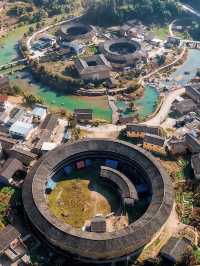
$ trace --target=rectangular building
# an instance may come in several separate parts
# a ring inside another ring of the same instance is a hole
[[[197,180],[200,180],[200,153],[196,153],[198,154],[194,154],[191,158],[191,166],[194,172],[194,175]]]
[[[200,103],[200,83],[196,84],[189,85],[185,87],[187,96],[188,96],[192,99],[195,101],[193,102]]]
[[[33,118],[34,119],[38,120],[39,122],[44,120],[46,118],[48,109],[46,106],[38,104],[35,104],[34,108],[32,112]]]
[[[127,124],[126,128],[126,132],[128,137],[137,138],[141,138],[143,139],[145,134],[149,134],[158,135],[158,136],[162,135],[162,131],[160,127],[149,126],[140,124]]]
[[[17,121],[10,127],[9,132],[10,136],[14,137],[13,138],[25,140],[29,138],[30,135],[32,130],[33,130],[33,124],[27,123],[21,121]]]
[[[21,171],[25,169],[24,168],[22,162],[18,160],[15,158],[9,158],[4,164],[2,168],[0,170],[0,183],[5,184],[3,185],[8,185],[12,184],[14,174],[18,171],[21,170]]]
[[[191,243],[188,239],[184,238],[181,238],[171,237],[167,243],[161,250],[161,256],[170,261],[173,263],[177,263],[175,264],[181,263],[187,253],[191,247]]]
[[[25,109],[20,107],[16,107],[12,109],[10,113],[10,119],[6,122],[6,126],[8,127],[11,127],[12,125],[23,117],[25,112]]]
[[[45,119],[42,123],[40,127],[41,131],[40,130],[40,135],[36,144],[32,151],[38,155],[41,155],[42,153],[42,151],[41,150],[44,142],[49,142],[51,141],[51,137],[53,132],[55,128],[58,124],[58,120],[57,116],[56,116],[52,114],[48,114]]]
[[[88,122],[92,121],[93,116],[92,118],[93,110],[91,109],[75,109],[74,112],[74,116],[77,122]]]
[[[21,234],[11,225],[7,225],[6,227],[1,230],[0,231],[0,255],[4,253],[5,252],[7,248],[9,248],[11,244],[15,241],[19,239]]]
[[[17,141],[11,138],[8,137],[10,136],[4,135],[0,135],[0,142],[2,146],[3,150],[10,149],[17,143]]]
[[[187,147],[190,152],[193,153],[200,153],[200,142],[198,138],[192,134],[186,134],[185,138]]]
[[[79,58],[76,62],[75,65],[77,71],[82,79],[85,80],[90,81],[88,80],[94,81],[105,80],[110,78],[110,75],[111,65],[107,60],[103,54],[98,54],[100,55],[94,55],[84,59]]]
[[[157,153],[163,154],[167,153],[165,151],[165,140],[164,138],[157,135],[149,134],[145,134],[144,137],[143,148],[149,151]]]
[[[178,155],[185,154],[187,151],[187,146],[185,138],[181,139],[170,139],[167,144],[169,152],[173,155]]]
[[[178,114],[179,115],[183,115],[187,114],[191,112],[196,112],[197,110],[197,106],[193,100],[191,99],[185,99],[185,100],[175,103],[172,105],[172,110]]]
[[[11,157],[13,157],[17,159],[23,163],[23,164],[27,166],[33,161],[36,159],[37,159],[37,155],[27,150],[21,149],[23,148],[14,147],[13,148],[6,150],[6,154],[7,154]]]

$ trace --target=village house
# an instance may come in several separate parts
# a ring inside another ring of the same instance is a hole
[[[147,134],[158,135],[158,136],[162,135],[162,131],[160,127],[149,126],[140,124],[127,124],[126,129],[127,136],[133,138],[141,138],[143,139],[146,133]]]
[[[192,84],[185,87],[187,96],[188,96],[192,99],[193,99],[194,102],[199,103],[200,103],[200,83],[196,84]]]
[[[21,107],[16,107],[12,109],[9,116],[10,116],[10,118],[6,123],[6,127],[8,127],[8,128],[12,126],[12,125],[23,117],[25,113],[25,109]]]
[[[103,233],[106,232],[106,221],[105,217],[97,216],[98,217],[94,217],[91,221],[91,232],[99,233]]]
[[[187,146],[185,138],[177,139],[171,138],[173,139],[170,139],[167,143],[167,147],[170,153],[170,154],[174,155],[178,155],[185,154],[187,151]]]
[[[185,99],[185,100],[177,102],[175,102],[172,106],[172,111],[176,112],[176,114],[182,116],[191,112],[196,112],[197,110],[197,106],[193,100],[191,99]]]
[[[167,41],[167,43],[172,44],[174,46],[179,46],[181,42],[181,38],[180,37],[172,36],[168,36]]]
[[[0,232],[0,240],[1,238],[0,245],[0,265],[24,265],[23,262],[30,262],[29,257],[25,254],[27,253],[27,249],[23,242],[21,238],[21,235],[19,231],[11,225],[10,224],[3,228]]]
[[[2,168],[0,170],[0,183],[6,185],[12,185],[13,183],[13,177],[16,173],[16,172],[20,171],[24,171],[24,167],[22,163],[22,162],[15,158],[11,158],[13,157],[9,158],[8,158],[6,162],[4,163]]]
[[[18,241],[21,235],[12,225],[8,225],[1,230],[0,231],[0,256],[6,252],[6,250],[10,248],[10,246],[11,246]]]
[[[81,122],[88,123],[91,121],[92,121],[93,116],[92,118],[93,110],[91,109],[75,109],[74,112],[74,116],[77,122]]]
[[[198,136],[194,136],[193,134],[186,134],[185,138],[188,150],[192,153],[199,153],[200,151],[200,142],[198,138]]]
[[[96,81],[109,79],[110,77],[111,64],[109,63],[103,54],[98,54],[100,55],[94,55],[90,57],[83,59],[79,58],[75,63],[75,66],[78,72],[80,77],[84,80],[89,81]]]
[[[42,151],[41,150],[44,142],[49,142],[51,141],[51,137],[53,133],[54,130],[58,124],[58,117],[53,114],[48,114],[45,119],[42,123],[40,127],[40,134],[37,139],[37,141],[34,148],[33,147],[32,152],[38,155],[41,155]]]
[[[17,143],[17,141],[11,138],[7,135],[0,135],[0,142],[2,146],[3,150],[10,149]]]
[[[162,257],[170,261],[171,262],[176,264],[181,263],[184,258],[184,257],[191,248],[191,243],[188,239],[184,238],[181,238],[171,237],[165,246],[162,248],[160,253]]]
[[[45,153],[50,151],[54,149],[59,145],[53,142],[44,142],[42,145],[41,150],[42,154],[46,154]]]
[[[165,138],[161,137],[157,135],[149,134],[145,134],[144,137],[143,148],[149,151],[161,154],[165,154],[166,153],[165,148]]]
[[[192,154],[191,161],[191,166],[194,172],[194,175],[197,180],[200,180],[200,153],[198,153],[193,155]]]
[[[15,146],[10,149],[6,150],[6,154],[10,157],[13,157],[17,159],[23,163],[23,164],[27,166],[33,161],[36,159],[37,159],[37,155],[33,153],[28,150],[26,150],[16,146]]]
[[[10,127],[9,132],[10,136],[13,138],[19,139],[26,140],[29,138],[31,133],[33,129],[33,124],[24,122],[22,121],[17,121]]]
[[[32,112],[33,118],[33,119],[39,122],[43,121],[47,115],[48,109],[45,105],[37,104],[36,103]]]

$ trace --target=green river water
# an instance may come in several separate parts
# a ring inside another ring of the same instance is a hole
[[[89,101],[85,98],[77,96],[64,96],[60,94],[55,90],[44,85],[43,84],[35,83],[29,72],[26,78],[27,82],[31,83],[30,87],[30,91],[32,91],[43,98],[48,105],[65,108],[70,111],[72,111],[76,108],[92,108],[94,112],[95,117],[111,121],[112,112],[109,107],[101,107],[101,104],[97,104],[98,99],[93,101]],[[12,31],[4,38],[0,39],[0,65],[8,63],[17,58],[17,47],[18,41],[22,38],[23,34],[27,31],[28,26],[23,26]],[[176,72],[172,73],[172,80],[184,86],[191,79],[192,75],[195,75],[196,71],[200,66],[200,51],[196,50],[189,50],[188,58],[184,64],[178,68]],[[155,110],[155,103],[157,102],[159,95],[154,87],[145,86],[144,96],[140,99],[135,101],[135,104],[138,110],[137,112],[141,118],[145,118]],[[14,75],[10,75],[11,80],[16,80],[18,76]],[[124,102],[118,102],[118,107],[124,107]],[[183,75],[185,71],[189,71],[191,74],[187,76]]]

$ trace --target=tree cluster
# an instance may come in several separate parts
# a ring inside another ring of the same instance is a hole
[[[129,19],[138,19],[144,22],[149,23],[158,23],[163,24],[166,22],[170,21],[181,14],[181,9],[174,0],[95,0],[91,2],[90,7],[88,11],[87,17],[91,22],[96,24],[103,25],[118,24]]]

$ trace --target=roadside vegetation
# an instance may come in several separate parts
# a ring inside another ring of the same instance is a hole
[[[0,187],[0,231],[6,224],[7,226],[7,213],[10,207],[12,197],[13,197],[15,193],[15,189],[10,187]]]

